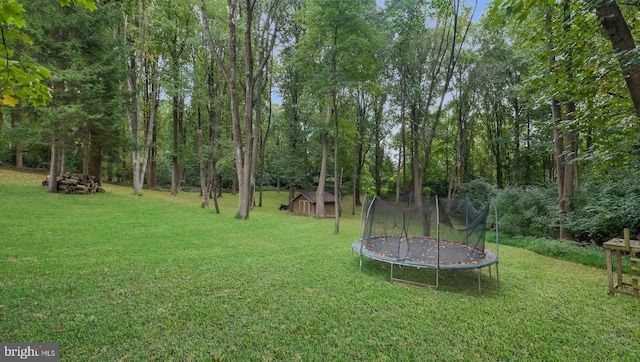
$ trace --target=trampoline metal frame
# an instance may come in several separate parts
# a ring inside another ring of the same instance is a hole
[[[436,264],[430,264],[415,262],[393,258],[371,252],[364,247],[364,241],[362,238],[357,240],[352,243],[352,254],[354,250],[360,255],[359,266],[360,272],[362,269],[363,257],[365,256],[371,259],[390,264],[390,282],[419,286],[431,289],[438,290],[439,286],[439,270],[464,270],[477,269],[478,293],[482,295],[481,280],[481,272],[482,268],[488,267],[491,278],[491,265],[495,265],[497,286],[500,290],[499,271],[499,243],[498,216],[497,209],[493,200],[496,221],[495,232],[495,241],[496,249],[495,253],[484,250],[485,257],[484,258],[485,262],[476,264],[442,264],[440,260],[440,235],[439,222],[437,225],[436,237],[437,247],[437,260]],[[406,266],[410,267],[432,269],[436,269],[436,281],[435,285],[394,278],[393,274],[394,264],[402,267]],[[377,196],[376,195],[367,209],[366,217],[368,220],[371,207]],[[439,215],[438,200],[436,196],[436,204],[437,220],[439,220]],[[362,216],[361,217],[361,225],[363,223]],[[362,227],[360,231],[364,231]]]

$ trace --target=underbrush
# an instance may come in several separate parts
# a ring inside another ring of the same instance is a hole
[[[538,254],[597,268],[606,269],[606,264],[603,248],[592,244],[585,244],[569,241],[563,241],[543,238],[523,237],[509,237],[501,236],[499,240],[501,245],[506,245],[513,246],[529,250]],[[627,254],[623,259],[623,270],[628,273],[630,270],[630,262]],[[489,237],[488,240],[494,240]]]

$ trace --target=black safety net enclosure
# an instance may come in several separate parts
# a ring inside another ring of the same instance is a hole
[[[388,201],[377,196],[364,199],[362,214],[361,237],[353,243],[353,249],[359,253],[361,262],[362,256],[392,264],[392,274],[394,265],[437,269],[479,269],[496,263],[496,273],[498,260],[497,249],[497,211],[495,220],[496,232],[496,253],[485,250],[485,234],[491,203],[490,199],[479,209],[474,207],[467,198],[440,199],[436,197],[430,199],[407,197],[398,201]]]

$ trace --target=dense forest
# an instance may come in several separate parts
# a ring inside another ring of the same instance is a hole
[[[640,36],[640,3],[608,1],[545,1],[499,0],[486,4],[468,0],[111,0],[16,0],[0,0],[3,63],[0,67],[2,115],[0,134],[0,164],[21,168],[47,168],[51,179],[67,171],[92,175],[103,181],[131,184],[136,195],[146,188],[169,187],[174,195],[188,188],[201,190],[203,207],[215,206],[223,188],[239,194],[237,217],[248,219],[252,207],[261,206],[264,188],[288,190],[291,199],[297,190],[314,190],[318,198],[317,217],[324,217],[323,190],[355,196],[353,205],[337,205],[345,212],[355,213],[363,192],[395,198],[408,193],[446,197],[463,194],[478,199],[496,196],[503,230],[512,234],[547,236],[598,243],[628,227],[640,233],[640,57],[636,45]],[[56,192],[54,181],[48,191]]]

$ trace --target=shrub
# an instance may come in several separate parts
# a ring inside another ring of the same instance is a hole
[[[573,212],[566,215],[566,227],[580,240],[601,243],[615,236],[622,236],[623,228],[629,228],[634,237],[640,230],[640,179],[618,172],[611,175],[605,182],[591,181],[584,182],[575,193],[572,199]]]
[[[473,206],[479,209],[485,205],[491,198],[495,196],[496,192],[494,186],[483,180],[477,179],[466,183],[459,185],[457,191],[456,191],[459,196],[463,196],[467,197]]]
[[[556,228],[558,221],[557,193],[553,187],[538,187],[531,186],[527,187],[509,187],[499,191],[496,198],[496,204],[499,216],[499,224],[500,232],[510,235],[537,236],[540,237],[545,236],[556,237]]]
[[[606,263],[603,257],[602,249],[593,245],[583,245],[579,243],[563,240],[563,241],[544,238],[520,237],[512,238],[501,238],[500,243],[506,245],[514,246],[526,249],[542,255],[600,268],[606,268]],[[630,264],[627,260],[623,262],[623,268],[627,274],[630,270]]]

